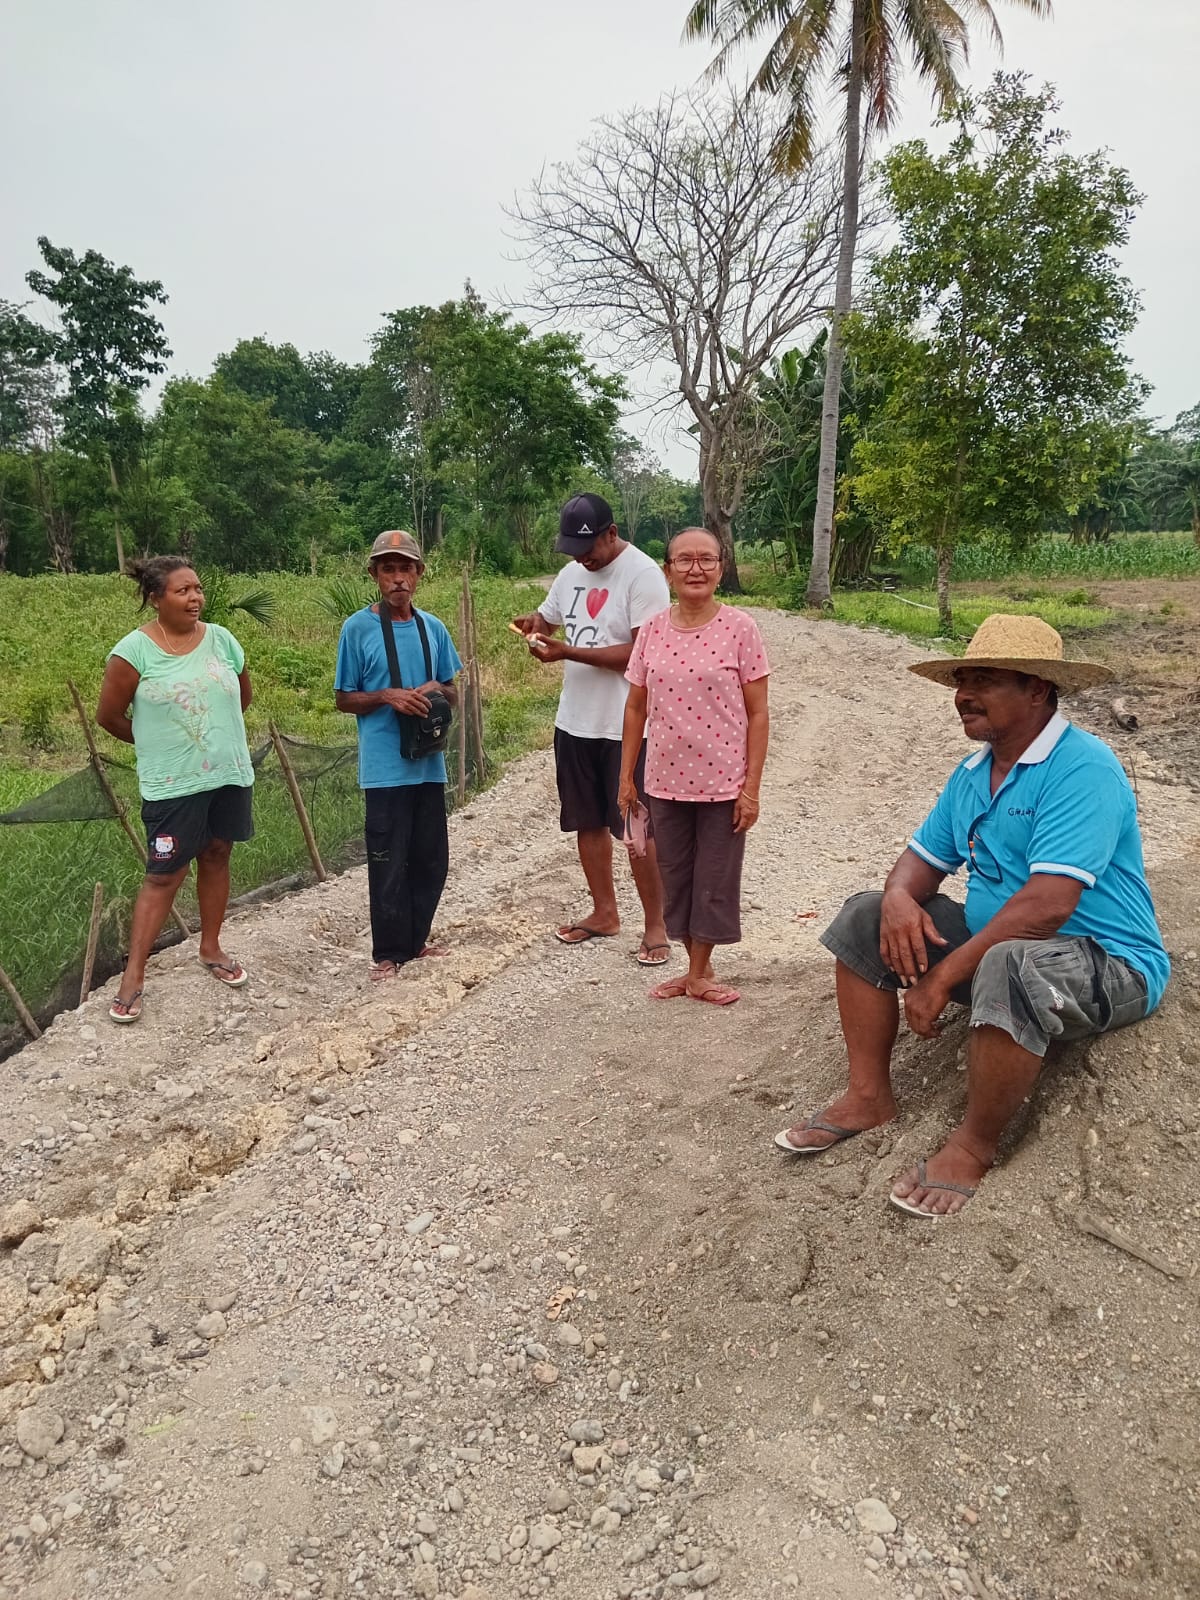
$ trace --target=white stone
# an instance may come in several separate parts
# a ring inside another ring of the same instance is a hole
[[[857,1502],[853,1508],[854,1514],[860,1528],[863,1532],[882,1535],[894,1533],[897,1527],[897,1520],[884,1502],[876,1498],[870,1497]]]

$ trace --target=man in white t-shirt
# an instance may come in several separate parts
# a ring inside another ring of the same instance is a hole
[[[617,806],[623,719],[628,686],[624,674],[639,627],[671,603],[665,576],[649,556],[621,538],[608,503],[596,494],[574,496],[562,509],[556,549],[574,558],[559,572],[546,599],[535,613],[514,619],[538,660],[566,663],[554,735],[561,830],[576,833],[580,858],[593,904],[586,918],[556,928],[556,938],[570,945],[617,934],[620,926],[612,869],[612,837],[622,838],[624,823]],[[644,915],[644,933],[636,959],[643,966],[661,966],[669,955],[655,851],[651,839],[645,856],[629,856]],[[644,749],[637,770],[638,793],[643,805]],[[552,637],[561,626],[565,639]]]

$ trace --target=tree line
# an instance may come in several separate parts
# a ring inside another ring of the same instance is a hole
[[[458,554],[501,572],[547,554],[559,499],[573,487],[598,487],[628,501],[627,516],[646,538],[665,537],[694,509],[694,495],[618,426],[625,384],[587,361],[576,338],[558,331],[538,336],[472,290],[441,306],[404,308],[388,315],[372,339],[370,359],[360,365],[259,338],[244,339],[218,358],[208,378],[172,377],[152,408],[142,398],[171,355],[158,311],[167,299],[163,286],[90,250],[80,254],[42,238],[38,243],[44,265],[26,277],[41,306],[0,302],[0,566],[16,572],[120,569],[134,551],[183,551],[202,564],[244,571],[316,568],[324,557],[361,549],[382,527],[409,526],[432,548],[448,541]]]
[[[1159,428],[1140,415],[1146,392],[1123,352],[1139,303],[1118,262],[1140,199],[1126,172],[1101,153],[1071,153],[1053,90],[1001,73],[981,95],[953,100],[950,144],[939,155],[922,139],[895,146],[869,175],[855,204],[858,270],[854,309],[836,313],[846,217],[841,150],[812,140],[797,172],[781,161],[791,117],[769,99],[690,95],[600,121],[571,160],[545,170],[511,213],[529,266],[529,307],[551,331],[538,334],[467,287],[459,300],[391,312],[359,365],[254,337],[219,357],[207,379],[172,378],[149,409],[144,394],[171,356],[159,315],[164,288],[102,258],[38,241],[44,265],[26,277],[37,303],[0,306],[0,561],[16,571],[120,566],[127,550],[181,549],[202,563],[240,570],[313,566],[395,524],[499,572],[548,559],[558,502],[570,489],[596,488],[612,501],[626,534],[652,547],[681,525],[701,521],[723,540],[732,590],[739,587],[733,537],[781,541],[795,570],[844,582],[863,577],[874,555],[921,545],[936,553],[943,621],[949,628],[948,574],[958,544],[981,537],[1019,544],[1053,528],[1090,540],[1124,529],[1191,524],[1200,544],[1200,410]],[[683,416],[698,444],[699,483],[678,480],[619,421],[637,373],[659,411]],[[831,365],[837,365],[832,544],[822,551],[821,525]]]

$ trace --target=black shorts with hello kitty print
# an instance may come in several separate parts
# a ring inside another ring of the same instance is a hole
[[[214,839],[236,842],[248,841],[254,834],[252,814],[252,786],[225,785],[215,789],[183,796],[142,801],[141,813],[147,834],[147,874],[152,875],[169,875],[188,865]]]

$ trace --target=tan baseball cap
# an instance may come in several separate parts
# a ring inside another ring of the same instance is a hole
[[[368,556],[368,563],[384,556],[395,555],[409,558],[423,564],[423,556],[416,538],[409,532],[402,530],[393,530],[380,533],[375,539]]]

